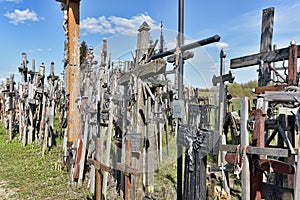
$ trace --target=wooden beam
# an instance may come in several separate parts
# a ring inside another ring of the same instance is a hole
[[[261,36],[260,53],[265,52],[270,52],[272,49],[273,26],[274,22],[274,7],[269,7],[271,8],[264,9],[262,13],[262,19]],[[258,83],[259,86],[265,86],[269,85],[269,81],[271,77],[271,71],[269,68],[269,64],[265,62],[263,63],[262,63],[259,70]]]
[[[241,109],[241,113],[240,130],[241,130],[240,141],[242,152],[246,149],[249,144],[249,134],[247,129],[248,113],[248,97],[242,97],[240,100]],[[246,152],[242,153],[242,156],[244,160],[243,162],[242,173],[242,177],[241,181],[242,187],[242,199],[245,200],[250,200],[250,169],[248,156],[243,154]]]
[[[120,78],[118,80],[118,84],[123,85],[127,85],[133,75],[134,75],[142,80],[146,79],[147,78],[152,77],[156,75],[165,73],[166,69],[166,61],[165,61],[161,59],[157,59],[157,60],[147,63],[143,65],[139,65],[137,66],[133,69],[128,71],[128,72],[121,74]]]
[[[263,110],[259,109],[256,109],[253,113],[255,122],[254,123],[254,129],[252,139],[252,145],[258,147],[263,148],[265,147],[264,140],[264,132],[265,128],[264,123],[264,119],[266,114]],[[260,200],[261,198],[261,190],[263,178],[263,171],[257,168],[258,167],[253,167],[255,168],[250,172],[250,199],[255,199]],[[256,155],[253,155],[252,158],[253,160],[258,159],[263,159],[266,157],[263,155],[258,155],[260,154]],[[252,161],[251,165],[254,164]]]
[[[298,82],[297,77],[298,75],[297,70],[298,66],[297,65],[298,49],[296,45],[295,44],[291,44],[289,51],[288,69],[288,85],[293,85],[297,86]]]
[[[276,62],[284,60],[287,60],[289,57],[289,47],[286,47],[286,48],[275,50],[268,52],[259,53],[247,56],[236,58],[230,60],[230,67],[231,69],[235,69],[252,66],[257,65],[261,63],[261,61],[264,61],[265,63]],[[300,45],[298,45],[298,52],[297,57],[300,57]]]
[[[299,99],[300,101],[300,92],[287,92],[279,91],[281,92],[275,91],[266,91],[265,94],[261,95],[263,96],[265,101],[282,102],[298,102]]]
[[[262,148],[258,147],[248,146],[246,151],[248,155],[249,154],[265,155],[270,156],[287,157],[288,157],[289,153],[289,151],[288,149],[276,148]],[[236,152],[238,147],[238,145],[220,145],[220,151]]]
[[[102,175],[100,171],[101,170],[96,170],[96,190],[95,192],[96,200],[101,200],[102,198]],[[101,160],[101,149],[102,147],[101,140],[102,139],[98,138],[96,140],[96,160],[100,162]],[[94,166],[96,169],[95,165]]]
[[[127,165],[128,164],[121,163],[117,163],[116,165],[116,169],[117,169],[125,173],[126,174],[131,174],[135,176],[139,176],[141,173],[140,174],[139,170]]]
[[[104,164],[96,160],[90,159],[88,159],[87,162],[92,165],[94,165],[95,169],[97,170],[109,172],[111,171],[111,167]]]
[[[70,98],[68,118],[68,141],[73,143],[75,145],[79,132],[79,124],[80,119],[76,101],[80,94],[80,66],[79,68],[80,62],[80,50],[79,52],[80,46],[80,0],[70,0],[68,6],[68,62],[66,71],[67,73],[67,91],[69,95],[70,93],[69,99]]]
[[[257,94],[261,94],[266,92],[267,91],[282,91],[284,87],[283,85],[279,86],[264,86],[256,87],[255,89],[255,93]]]

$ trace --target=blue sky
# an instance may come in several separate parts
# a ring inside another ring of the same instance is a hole
[[[190,0],[185,2],[185,32],[188,41],[202,39],[217,34],[221,36],[221,42],[201,48],[203,52],[193,63],[199,71],[198,75],[192,75],[192,79],[197,80],[199,74],[209,80],[213,75],[218,73],[219,53],[221,47],[226,48],[227,54],[227,71],[229,64],[229,59],[259,52],[262,10],[271,6],[275,7],[275,19],[273,41],[280,48],[287,47],[292,39],[300,43],[300,19],[299,15],[300,1],[261,0],[243,1],[239,0],[217,1],[208,1]],[[21,62],[21,53],[26,51],[31,66],[31,60],[35,59],[37,68],[43,61],[48,69],[52,60],[56,63],[56,71],[61,74],[62,68],[64,32],[62,27],[63,15],[59,7],[59,3],[54,0],[0,0],[0,78],[9,77],[9,73],[13,72],[18,76],[17,68]],[[109,49],[117,58],[120,54],[132,51],[135,45],[127,44],[130,40],[125,38],[131,38],[142,22],[146,20],[153,30],[157,30],[162,20],[167,36],[172,35],[166,32],[172,32],[176,33],[177,27],[178,1],[160,0],[143,1],[139,0],[112,0],[108,1],[90,0],[81,0],[81,40],[85,40],[89,46],[100,47],[103,37],[107,37],[111,43],[117,43],[122,51],[115,51],[118,47],[108,44]],[[235,70],[237,83],[257,79],[256,67]],[[197,60],[212,60],[209,68],[198,63]],[[153,33],[152,40],[158,39],[157,34]],[[210,72],[211,77],[206,76],[205,70]],[[172,41],[166,41],[171,48]],[[124,47],[120,47],[123,43]],[[193,74],[193,72],[186,73]]]

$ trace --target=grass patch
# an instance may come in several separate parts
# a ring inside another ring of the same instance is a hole
[[[18,136],[16,136],[14,140],[10,141],[7,132],[0,123],[0,176],[0,180],[6,182],[6,187],[15,192],[9,197],[12,199],[77,199],[89,199],[90,196],[87,190],[83,187],[79,188],[79,187],[74,188],[70,186],[66,170],[59,171],[55,170],[55,163],[62,158],[62,142],[58,141],[56,146],[52,147],[48,153],[43,158],[41,154],[41,148],[35,144],[29,145],[22,147],[21,142],[17,140]]]

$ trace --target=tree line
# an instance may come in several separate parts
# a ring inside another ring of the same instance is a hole
[[[228,89],[228,93],[232,95],[232,97],[241,97],[246,96],[252,99],[256,97],[256,95],[257,94],[253,93],[253,89],[258,86],[258,84],[257,80],[252,80],[246,83],[242,83],[240,84],[236,82],[231,83],[233,84],[228,84],[226,85]]]

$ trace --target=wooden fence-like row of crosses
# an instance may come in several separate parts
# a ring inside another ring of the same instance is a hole
[[[41,146],[43,156],[54,143],[55,136],[59,135],[64,138],[63,149],[63,163],[67,168],[71,180],[79,185],[86,183],[97,199],[109,199],[108,186],[110,178],[116,180],[117,196],[126,199],[135,199],[152,198],[155,191],[155,171],[164,165],[164,160],[171,156],[172,147],[170,137],[176,137],[176,148],[184,148],[184,166],[175,166],[184,168],[183,178],[177,176],[177,190],[183,188],[182,192],[176,193],[179,199],[232,199],[230,174],[241,175],[242,199],[299,199],[300,171],[298,163],[297,134],[300,127],[300,115],[298,109],[300,104],[299,75],[297,68],[297,59],[299,55],[299,47],[293,41],[289,47],[282,49],[272,49],[274,7],[263,10],[261,45],[260,53],[230,60],[230,68],[235,69],[259,64],[259,85],[255,90],[257,97],[256,105],[250,108],[247,96],[240,99],[241,105],[239,114],[229,109],[230,99],[225,83],[232,83],[235,75],[230,71],[225,75],[225,63],[226,53],[223,49],[220,53],[220,76],[212,76],[212,84],[219,89],[219,94],[201,96],[197,88],[183,88],[183,99],[178,99],[178,82],[168,80],[167,75],[174,72],[175,77],[181,76],[177,69],[180,63],[189,58],[187,50],[219,41],[221,37],[215,36],[173,49],[154,53],[158,42],[150,43],[150,27],[145,21],[138,30],[136,53],[132,61],[113,61],[107,51],[107,40],[103,38],[103,45],[100,61],[96,61],[93,48],[89,48],[85,61],[80,66],[80,93],[75,101],[79,114],[79,123],[75,125],[78,132],[77,138],[69,139],[69,128],[72,112],[70,108],[70,92],[63,87],[69,86],[68,77],[63,81],[54,73],[54,62],[50,66],[50,74],[45,76],[45,65],[41,64],[36,72],[34,59],[29,70],[26,53],[22,53],[22,61],[19,71],[22,77],[20,83],[15,83],[13,73],[6,81],[1,90],[1,121],[8,130],[11,140],[18,131],[23,145],[34,143]],[[222,191],[217,192],[212,174],[207,188],[207,154],[218,157],[216,165],[208,168],[210,172],[217,171],[221,172]],[[278,67],[274,63],[288,59],[288,66]],[[167,71],[167,60],[174,64],[175,70]],[[54,127],[55,118],[60,127]],[[173,164],[182,155],[176,155]],[[229,133],[233,141],[229,145]],[[252,134],[250,142],[248,133]],[[284,75],[278,72],[284,70]],[[171,59],[164,58],[171,55]]]

